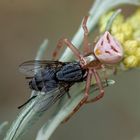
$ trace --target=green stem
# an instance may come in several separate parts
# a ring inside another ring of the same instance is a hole
[[[112,24],[115,19],[120,13],[120,12],[123,10],[119,9],[118,10],[114,12],[108,21],[106,26],[105,31],[110,31]]]

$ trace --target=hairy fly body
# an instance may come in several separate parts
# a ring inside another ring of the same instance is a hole
[[[86,70],[81,68],[79,62],[66,62],[43,60],[42,61],[36,60],[31,60],[33,61],[28,61],[23,63],[19,66],[19,70],[26,75],[26,78],[30,80],[29,83],[29,87],[33,90],[43,92],[47,94],[52,94],[53,97],[58,99],[53,99],[53,103],[63,96],[65,92],[66,93],[67,93],[69,97],[69,88],[76,82],[81,82],[85,80],[86,76]],[[59,90],[55,93],[59,95],[54,96],[52,92],[49,92],[56,89],[60,89],[61,87],[61,90]],[[27,102],[17,108],[20,108],[26,104],[32,99],[36,97],[34,96],[27,101]],[[64,91],[62,93],[62,86]],[[36,70],[36,75],[35,73]]]
[[[51,61],[47,60],[42,61],[32,60],[34,61],[29,61],[25,62],[20,65],[20,71],[24,73],[28,76],[30,76],[26,78],[30,79],[29,84],[30,88],[34,90],[43,92],[47,93],[47,92],[52,90],[60,85],[65,86],[65,84],[73,85],[75,82],[82,82],[86,77],[86,70],[81,68],[79,62],[66,62],[66,63],[58,61]],[[37,72],[34,76],[33,73],[36,71],[34,70],[37,70]]]

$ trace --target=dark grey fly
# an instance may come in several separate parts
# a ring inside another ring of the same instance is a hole
[[[38,61],[40,60],[34,60],[32,61],[28,61],[23,63],[19,66],[19,70],[26,75],[26,78],[30,80],[29,83],[29,87],[33,90],[38,91],[45,92],[45,94],[51,94],[53,95],[49,95],[50,101],[52,102],[51,104],[55,103],[56,101],[64,95],[64,93],[68,93],[69,92],[69,88],[76,82],[81,82],[85,80],[86,76],[86,70],[82,69],[79,63],[80,62],[65,62],[44,60]],[[20,108],[27,103],[32,99],[36,97],[34,96],[31,98],[24,104],[19,107]],[[55,92],[55,95],[50,92],[51,91],[56,90],[57,88],[57,92]],[[60,89],[61,87],[61,91]]]

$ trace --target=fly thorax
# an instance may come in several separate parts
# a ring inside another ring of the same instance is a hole
[[[71,82],[75,82],[82,81],[84,78],[85,70],[82,69],[79,63],[80,62],[71,62],[73,63],[66,64],[66,65],[62,67],[63,68],[59,70],[56,74],[57,79],[61,81]]]

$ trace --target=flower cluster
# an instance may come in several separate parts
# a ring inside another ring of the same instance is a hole
[[[123,14],[119,14],[115,19],[112,24],[110,31],[113,36],[122,44],[124,51],[124,56],[123,63],[126,68],[129,68],[140,67],[140,9],[137,9],[135,13],[129,17],[125,19]],[[108,21],[114,12],[112,11],[111,11],[101,17],[100,22],[100,32],[104,32]]]

